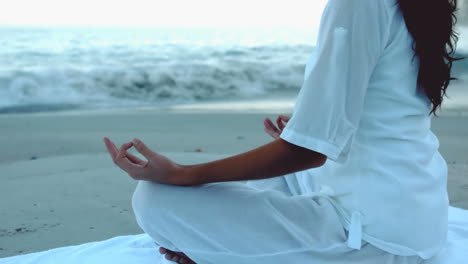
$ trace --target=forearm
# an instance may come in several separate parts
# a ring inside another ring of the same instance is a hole
[[[281,139],[277,140],[247,152],[227,158],[211,162],[194,165],[182,166],[181,173],[181,178],[188,180],[181,185],[194,185],[214,182],[237,181],[270,178],[316,167],[323,165],[326,160],[326,156],[308,149],[293,145]]]

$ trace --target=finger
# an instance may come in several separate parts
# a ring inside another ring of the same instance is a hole
[[[107,149],[111,156],[114,161],[116,157],[118,152],[117,148],[115,146],[109,138],[105,137],[104,136],[103,140],[105,144]]]
[[[122,159],[126,157],[127,151],[127,150],[133,146],[133,142],[128,142],[130,143],[126,143],[122,145],[118,152],[117,158],[119,159],[122,158]]]
[[[153,157],[154,153],[154,152],[149,149],[141,140],[137,139],[133,139],[132,144],[133,142],[133,144],[137,150],[139,152],[149,160]]]
[[[264,131],[269,134],[269,135],[275,139],[277,139],[279,136],[279,134],[273,131],[269,130],[265,128]]]
[[[266,120],[265,118],[265,127],[269,129],[270,130],[271,130],[276,133],[279,133],[280,132],[276,126],[275,126],[271,120],[267,118]]]
[[[148,163],[147,162],[142,160],[136,156],[128,152],[127,151],[126,156],[131,162],[132,162],[136,164],[138,164],[144,166]]]
[[[117,166],[129,174],[132,178],[136,178],[137,176],[142,174],[142,173],[141,169],[143,168],[141,165],[132,163],[129,159],[125,157],[123,158],[117,159],[115,163]]]
[[[266,118],[264,124],[265,122],[265,129],[264,127],[265,132],[269,134],[269,135],[275,139],[278,139],[281,131],[278,130],[270,119]]]
[[[114,149],[118,150],[118,149],[114,143],[109,139],[109,141],[112,145]]]
[[[162,247],[160,247],[159,250],[160,253],[163,254],[167,253],[168,251],[166,248]]]
[[[285,126],[282,122],[283,121],[279,115],[276,120],[278,126],[281,131],[283,130]]]
[[[118,166],[125,171],[130,175],[136,175],[137,169],[142,168],[138,166],[130,162],[130,161],[126,156],[126,150],[130,148],[133,144],[132,142],[129,143],[123,144],[119,150],[119,151],[115,160],[116,165]]]
[[[271,136],[276,139],[277,138],[279,134],[276,132],[270,129],[265,128],[264,131]]]
[[[271,129],[271,123],[272,123],[270,119],[269,118],[265,118],[264,123],[265,128]]]
[[[272,133],[274,133],[272,131],[267,129],[267,128],[262,129],[269,135],[274,138]]]
[[[292,118],[290,116],[280,115],[281,119],[286,122],[287,122]]]
[[[283,115],[279,115],[277,119],[278,125],[281,130],[281,131],[285,128],[285,124],[282,123],[285,122],[283,123],[288,123],[288,121],[289,121],[291,117]]]

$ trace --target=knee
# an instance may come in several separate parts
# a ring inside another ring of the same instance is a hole
[[[153,220],[154,217],[160,215],[161,210],[167,207],[168,197],[170,195],[170,191],[167,190],[169,186],[153,182],[143,181],[139,181],[135,190],[132,197],[132,208],[137,221],[140,226],[145,222],[144,219],[149,218]]]
[[[142,204],[145,202],[143,198],[142,189],[142,181],[138,181],[137,186],[133,193],[131,202],[133,211],[137,219],[138,220],[141,209],[143,206]]]

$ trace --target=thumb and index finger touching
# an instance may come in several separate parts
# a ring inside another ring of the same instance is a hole
[[[151,151],[141,140],[135,138],[135,139],[132,140],[133,145],[137,150],[140,153],[149,160],[149,158],[153,157],[155,153],[156,152]]]
[[[291,117],[290,116],[280,115],[276,118],[276,123],[279,129],[280,130],[282,131],[285,127],[285,123],[287,123],[290,119]]]
[[[130,156],[131,160],[134,157],[128,153],[126,153],[126,149],[127,150],[133,146],[137,149],[137,151],[147,158],[152,157],[153,154],[154,156],[154,152],[149,149],[141,140],[137,139],[133,139],[132,141],[122,145],[120,149],[116,147],[114,143],[113,143],[109,138],[105,137],[103,139],[107,148],[107,149],[111,156],[114,161],[119,158],[121,158],[124,156]],[[139,158],[137,161],[140,162]]]
[[[277,117],[276,122],[278,126],[278,128],[282,131],[284,129],[285,125],[282,123],[286,120],[284,120],[284,116],[281,116],[281,115]]]
[[[278,117],[285,122],[288,122],[291,118],[291,116],[281,115],[278,116]]]

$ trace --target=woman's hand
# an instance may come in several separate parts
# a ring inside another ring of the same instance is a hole
[[[278,139],[285,126],[286,125],[282,122],[287,123],[290,119],[291,117],[286,116],[282,115],[279,115],[276,120],[278,127],[276,127],[274,123],[268,118],[267,117],[264,121],[264,131],[274,138],[274,139]]]
[[[154,181],[165,184],[178,185],[188,185],[186,179],[183,178],[182,173],[182,166],[173,162],[169,159],[152,151],[139,139],[135,139],[131,142],[124,144],[118,149],[112,141],[105,136],[104,141],[108,151],[116,165],[129,174],[133,179],[138,180]],[[133,146],[136,148],[138,152],[142,154],[149,161],[144,161],[126,151]]]

